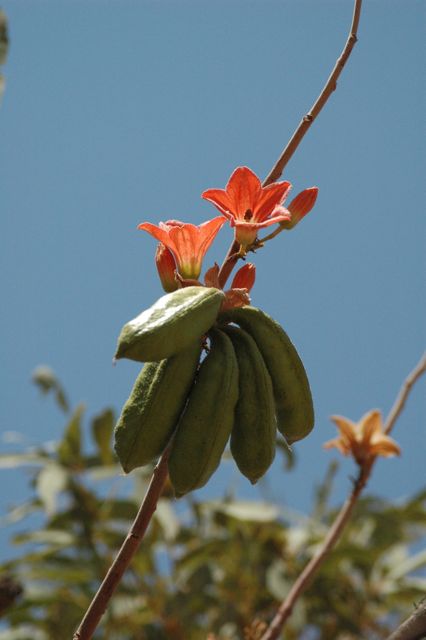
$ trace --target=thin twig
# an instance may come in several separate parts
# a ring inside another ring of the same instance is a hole
[[[386,640],[423,640],[426,636],[426,599],[424,599],[422,603],[419,604],[409,618],[404,621]]]
[[[352,513],[358,497],[366,483],[371,469],[361,468],[353,489],[349,497],[345,502],[317,553],[311,559],[297,579],[287,596],[281,605],[261,640],[275,640],[279,635],[285,623],[290,616],[297,600],[304,593],[316,572],[335,545]]]
[[[337,81],[357,41],[357,34],[361,10],[362,0],[355,0],[354,5],[353,17],[347,41],[341,55],[337,60],[335,66],[319,96],[309,112],[304,116],[273,168],[263,182],[262,185],[264,187],[278,180],[286,166],[298,147],[306,133],[325,105],[331,95],[335,90],[337,86]],[[219,274],[219,281],[222,289],[239,258],[237,254],[239,246],[234,240],[221,267]],[[261,243],[271,239],[283,231],[282,227],[278,227],[276,230],[261,240]]]
[[[90,640],[94,633],[102,617],[113,594],[139,546],[143,538],[149,523],[156,509],[158,501],[168,476],[168,460],[170,448],[167,448],[160,459],[153,472],[150,483],[142,503],[131,528],[118,553],[93,599],[72,639],[75,640]]]
[[[343,505],[326,536],[321,546],[305,567],[281,605],[261,640],[276,640],[289,617],[297,601],[307,588],[320,567],[338,541],[352,513],[357,500],[370,476],[376,457],[371,457],[359,468],[359,473],[350,495]],[[402,386],[395,403],[385,423],[387,434],[393,427],[403,408],[410,392],[414,384],[426,370],[426,356],[423,356],[419,363],[406,379]]]
[[[396,400],[391,410],[384,426],[384,433],[389,434],[403,409],[412,387],[421,375],[426,372],[426,352],[419,362],[417,366],[407,378],[404,383]]]
[[[361,10],[362,0],[355,0],[352,21],[347,41],[341,55],[336,62],[335,66],[319,96],[309,112],[304,116],[284,150],[269,174],[263,183],[263,186],[273,183],[279,179],[285,167],[293,155],[308,130],[322,109],[337,86],[337,81],[357,41],[357,34]]]

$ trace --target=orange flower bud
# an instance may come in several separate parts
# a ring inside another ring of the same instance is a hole
[[[241,267],[235,275],[230,289],[246,289],[250,292],[254,284],[255,280],[256,266],[252,263],[248,263]]]
[[[316,201],[318,193],[318,187],[312,187],[304,190],[295,197],[287,207],[291,214],[291,220],[288,222],[284,222],[283,225],[286,229],[292,229],[305,215],[311,211]]]
[[[164,244],[160,242],[157,247],[155,258],[157,268],[162,285],[164,290],[169,293],[174,291],[179,287],[175,277],[176,265],[175,260],[172,253]]]

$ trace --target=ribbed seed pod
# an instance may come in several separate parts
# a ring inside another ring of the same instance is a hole
[[[131,394],[124,406],[115,430],[115,450],[125,473],[129,473],[132,469],[145,465],[160,455],[168,443],[180,417],[195,377],[201,351],[201,340],[197,340],[190,347],[170,358],[145,364],[135,383]]]
[[[225,294],[221,290],[212,287],[190,286],[162,296],[156,303],[129,322],[123,327],[119,336],[115,359],[126,358],[142,362],[157,361],[167,358],[184,349],[208,331],[215,321]]]
[[[240,471],[254,484],[268,470],[275,456],[276,429],[275,406],[271,379],[261,354],[253,338],[245,331],[237,327],[227,326],[224,330],[231,339],[237,358],[239,373],[239,395],[235,411],[235,423],[232,431],[230,444],[233,457]]]
[[[252,306],[247,306],[227,311],[220,316],[219,322],[232,322],[237,324],[248,332],[254,339],[262,355],[272,380],[277,418],[277,427],[289,444],[308,436],[314,425],[314,412],[312,398],[308,379],[302,362],[294,346],[280,325],[264,312]]]
[[[178,424],[169,459],[169,473],[171,482],[178,497],[205,485],[219,464],[234,423],[234,413],[238,395],[238,367],[234,350],[231,341],[226,334],[218,330],[212,330],[209,334],[211,344],[209,353],[202,362],[185,409]]]

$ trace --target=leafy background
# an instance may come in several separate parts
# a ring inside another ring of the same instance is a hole
[[[231,487],[220,499],[202,501],[192,494],[177,502],[169,485],[164,492],[144,542],[122,581],[95,637],[107,640],[205,640],[209,629],[214,631],[209,640],[258,640],[265,624],[321,542],[336,512],[329,502],[338,468],[332,461],[323,482],[317,487],[312,513],[308,516],[263,499],[250,501],[238,499]],[[132,474],[131,489],[124,495],[109,443],[114,422],[113,410],[107,409],[93,419],[87,434],[96,448],[89,454],[83,445],[82,406],[69,411],[63,391],[55,378],[39,368],[34,379],[45,392],[53,391],[66,417],[64,435],[53,453],[46,445],[14,457],[1,456],[0,463],[33,467],[34,491],[30,499],[9,514],[9,519],[20,522],[31,512],[43,513],[44,527],[15,535],[14,542],[20,551],[19,558],[5,563],[0,581],[0,610],[7,628],[0,632],[1,640],[51,640],[61,637],[71,637],[123,538],[149,480],[150,471],[147,467]],[[426,491],[422,490],[400,505],[371,496],[361,499],[342,540],[303,599],[297,604],[284,636],[287,640],[346,640],[386,638],[394,625],[420,602],[426,590],[426,551],[416,549],[426,527]]]

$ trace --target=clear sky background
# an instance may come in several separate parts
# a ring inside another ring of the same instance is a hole
[[[2,301],[0,350],[2,366],[0,417],[2,431],[21,431],[28,445],[59,438],[64,420],[51,401],[43,399],[29,381],[32,370],[41,363],[54,368],[74,403],[85,401],[89,418],[109,404],[119,410],[128,396],[139,365],[124,361],[112,368],[111,361],[120,327],[162,295],[153,260],[156,241],[136,228],[139,222],[177,218],[198,224],[218,214],[214,208],[199,198],[204,188],[224,187],[235,166],[247,165],[264,178],[300,120],[318,94],[346,40],[352,13],[352,0],[138,0],[2,0],[9,20],[11,46],[4,74],[8,83],[0,110],[1,277]],[[422,0],[365,0],[357,44],[335,92],[287,167],[284,177],[294,184],[293,193],[316,184],[320,190],[316,208],[292,233],[283,234],[253,257],[258,273],[251,300],[282,323],[298,348],[309,374],[316,407],[317,425],[311,436],[297,445],[298,466],[291,474],[283,473],[278,459],[267,479],[278,502],[307,512],[314,488],[335,453],[322,451],[322,443],[336,435],[328,416],[338,413],[356,420],[373,407],[389,411],[400,385],[425,348],[425,240],[424,53],[426,5]],[[425,484],[425,381],[415,389],[394,434],[404,450],[402,458],[378,463],[368,491],[399,501]],[[230,480],[241,498],[260,496],[227,462],[200,495],[217,497]],[[0,471],[2,484],[1,512],[28,497],[28,476],[21,471]],[[233,235],[226,225],[207,256],[205,267],[222,260]],[[341,466],[333,500],[343,500],[355,467],[346,459]],[[9,529],[1,533],[1,554],[5,556]],[[4,452],[17,447],[2,443]]]

